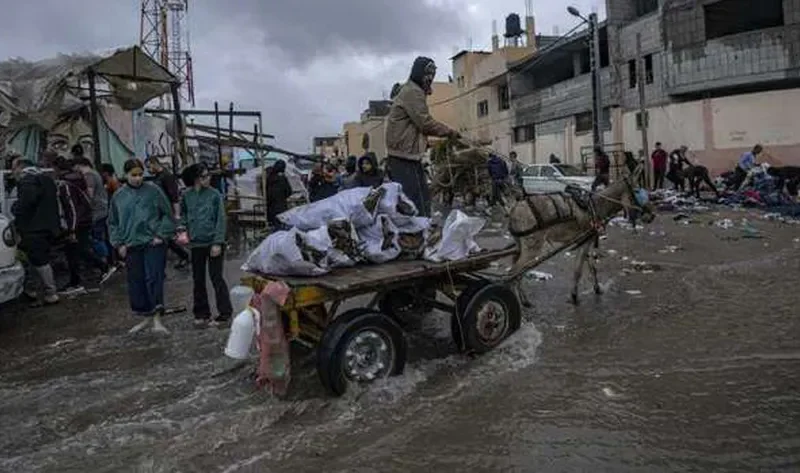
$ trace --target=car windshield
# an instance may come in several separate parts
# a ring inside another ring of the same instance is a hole
[[[291,161],[299,170],[304,171],[308,171],[312,170],[316,163],[317,162],[309,160],[303,159],[293,158]]]
[[[554,166],[560,171],[563,176],[568,177],[575,177],[584,175],[579,169],[573,166],[563,164],[559,164]]]

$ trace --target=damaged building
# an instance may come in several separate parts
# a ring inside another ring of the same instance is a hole
[[[602,121],[605,146],[643,153],[641,126],[646,125],[650,148],[658,140],[670,149],[685,144],[692,150],[696,159],[716,172],[731,168],[740,154],[757,143],[763,143],[771,158],[778,163],[800,165],[800,137],[795,130],[800,117],[800,0],[606,0],[607,20],[600,25],[602,103],[605,108]],[[580,33],[537,55],[510,66],[514,148],[526,162],[544,162],[551,153],[576,164],[592,147],[592,100],[588,36]],[[644,76],[644,104],[640,103],[639,74]],[[641,58],[637,53],[637,42],[641,49]]]

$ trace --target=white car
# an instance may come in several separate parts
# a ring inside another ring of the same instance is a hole
[[[523,187],[526,194],[534,194],[565,191],[564,190],[568,184],[576,185],[587,190],[590,190],[595,177],[588,176],[577,167],[567,164],[535,164],[527,167],[523,170]]]
[[[16,299],[23,292],[24,281],[25,275],[23,265],[16,259],[16,238],[12,224],[10,219],[0,213],[0,304]]]

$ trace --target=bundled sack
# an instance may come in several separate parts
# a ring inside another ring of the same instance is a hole
[[[430,219],[425,217],[409,217],[403,225],[397,225],[398,233],[398,242],[401,249],[400,259],[418,259],[422,256],[432,228],[432,224]]]
[[[371,225],[374,221],[378,211],[378,204],[381,199],[379,189],[361,188],[355,188],[342,191],[325,199],[291,209],[278,215],[278,219],[285,225],[305,231],[317,229],[325,225],[331,220],[348,219],[356,228]]]
[[[437,235],[432,235],[429,241],[429,245],[424,252],[425,259],[433,262],[454,261],[463,259],[481,250],[474,239],[486,223],[484,219],[476,217],[470,217],[458,210],[453,210],[448,216],[442,227],[440,239]]]
[[[418,210],[414,204],[402,191],[402,184],[391,182],[382,184],[377,190],[381,192],[381,196],[378,205],[377,213],[388,215],[396,225],[403,225],[418,214]]]
[[[329,272],[328,263],[328,252],[330,248],[330,238],[325,238],[327,231],[320,233],[304,233],[294,228],[287,231],[275,232],[265,239],[250,255],[241,270],[279,276],[319,276]]]
[[[359,237],[352,223],[347,219],[338,219],[330,222],[326,225],[308,233],[315,233],[317,240],[328,239],[328,265],[331,267],[346,267],[353,266],[358,263],[366,261],[364,253],[364,244]]]
[[[399,234],[398,230],[387,215],[378,215],[376,222],[372,225],[367,227],[363,227],[358,230],[358,234],[365,246],[364,253],[367,261],[378,264],[387,262],[396,259],[401,253],[401,248],[399,244]]]

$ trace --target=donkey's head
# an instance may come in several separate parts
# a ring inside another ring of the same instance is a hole
[[[646,189],[640,185],[644,174],[644,164],[638,163],[628,175],[623,177],[625,189],[620,199],[626,213],[630,216],[634,216],[646,224],[651,223],[655,218],[655,211],[654,207],[650,201],[648,193]]]

